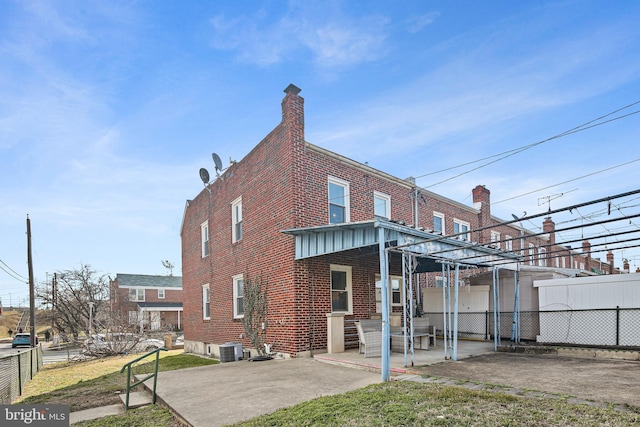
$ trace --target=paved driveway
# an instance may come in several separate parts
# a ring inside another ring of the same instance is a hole
[[[380,382],[380,374],[323,363],[309,358],[292,359],[257,362],[242,361],[159,373],[157,389],[158,397],[195,427],[216,426],[235,423],[322,396],[342,393]]]
[[[420,372],[432,375],[495,384],[507,385],[518,388],[565,394],[583,399],[609,403],[627,404],[640,408],[640,362],[636,361],[569,357],[553,355],[537,355],[510,353],[491,353],[453,362],[440,363],[420,368]]]

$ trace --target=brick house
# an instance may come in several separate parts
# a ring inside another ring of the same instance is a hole
[[[112,312],[118,313],[124,318],[128,319],[129,323],[135,325],[143,332],[163,330],[182,330],[183,295],[182,278],[174,276],[141,275],[137,274],[119,274],[110,283],[110,308]]]
[[[328,348],[328,317],[337,312],[348,320],[369,318],[381,312],[383,301],[388,299],[392,312],[402,311],[402,264],[393,253],[389,265],[389,296],[382,296],[380,252],[373,229],[381,224],[389,237],[388,245],[398,242],[395,232],[407,239],[428,239],[434,236],[453,236],[448,241],[485,248],[487,253],[510,253],[521,257],[525,263],[543,265],[552,262],[578,264],[585,256],[553,243],[553,222],[547,218],[548,234],[538,235],[512,224],[507,225],[490,214],[490,191],[482,185],[473,189],[473,206],[467,206],[416,186],[413,179],[401,179],[306,142],[304,134],[304,101],[297,86],[288,85],[282,104],[282,121],[241,161],[235,162],[193,199],[187,201],[181,228],[184,299],[185,351],[207,354],[217,353],[219,344],[235,340],[249,345],[243,334],[242,316],[243,286],[246,278],[266,278],[268,299],[267,341],[274,343],[274,350],[294,356],[308,356]],[[428,269],[428,261],[415,282],[418,288],[437,285],[439,267]]]

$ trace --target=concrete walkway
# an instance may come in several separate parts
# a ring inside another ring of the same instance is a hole
[[[356,350],[350,350],[344,353],[317,355],[313,358],[302,358],[257,362],[241,361],[158,373],[157,398],[181,418],[194,427],[227,425],[243,421],[322,396],[338,394],[364,387],[381,381],[380,358],[366,358]],[[445,361],[444,346],[415,351],[414,366],[404,367],[404,353],[391,353],[391,364],[392,375],[411,374],[419,367]],[[124,405],[112,405],[107,407],[90,409],[71,414],[71,423],[124,413]],[[460,341],[458,349],[458,358],[463,359],[475,355],[493,352],[493,344],[488,342]],[[148,388],[152,387],[152,379],[144,383]]]

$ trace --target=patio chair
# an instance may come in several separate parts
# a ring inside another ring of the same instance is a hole
[[[382,334],[381,330],[373,330],[365,331],[362,324],[359,322],[355,322],[358,333],[359,341],[359,354],[364,353],[364,357],[380,357],[382,353]]]

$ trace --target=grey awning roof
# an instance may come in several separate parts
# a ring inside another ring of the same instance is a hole
[[[182,308],[183,304],[180,302],[139,302],[136,304],[140,307],[145,308],[164,308],[171,309]]]
[[[116,276],[119,287],[126,288],[138,287],[153,288],[165,288],[182,289],[182,277],[178,276],[143,275],[139,274],[126,274],[118,273]]]
[[[283,233],[295,236],[295,259],[299,260],[353,249],[373,246],[378,247],[378,228],[385,228],[385,245],[393,247],[402,247],[402,251],[413,253],[420,258],[420,267],[418,271],[440,271],[440,261],[449,262],[457,262],[473,266],[490,266],[496,263],[517,262],[517,256],[457,239],[448,238],[401,224],[380,219],[282,230]]]

